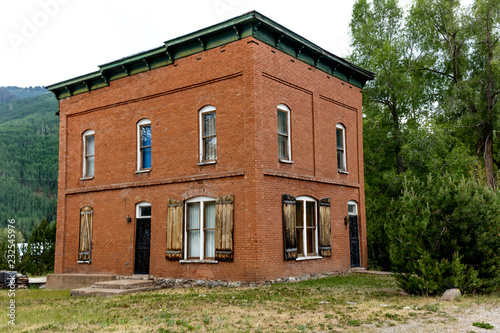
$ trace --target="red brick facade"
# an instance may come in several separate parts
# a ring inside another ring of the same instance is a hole
[[[157,277],[247,281],[263,281],[287,276],[348,270],[351,266],[349,236],[349,227],[343,222],[348,213],[348,202],[352,200],[358,203],[359,240],[362,266],[367,267],[362,131],[362,90],[250,36],[228,44],[178,59],[172,64],[112,81],[109,86],[60,100],[60,149],[58,215],[55,273],[110,273],[129,276],[134,273],[136,225],[136,203],[151,202],[151,240],[149,274]],[[234,258],[232,262],[207,263],[167,261],[165,257],[167,237],[167,199],[186,200],[201,195],[216,198],[227,194],[234,194],[234,229],[233,238]],[[332,256],[308,260],[284,260],[282,194],[297,196],[306,195],[315,199],[332,198],[330,215]],[[217,160],[215,164],[199,165],[199,110],[208,104],[216,107],[217,147]],[[137,122],[146,118],[151,120],[152,146],[152,166],[150,172],[137,173]],[[290,110],[291,164],[278,161],[277,122],[277,104],[285,104]],[[81,207],[93,207],[92,244],[92,263],[77,263]],[[93,179],[82,179],[83,147],[82,134],[89,129],[95,131],[95,171]],[[336,127],[340,122],[345,127],[347,174],[337,170]],[[131,216],[131,223],[127,223],[126,216]]]

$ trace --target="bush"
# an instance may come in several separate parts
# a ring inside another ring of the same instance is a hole
[[[402,195],[393,202],[393,209],[389,212],[386,230],[389,240],[389,250],[392,267],[399,285],[406,291],[415,294],[431,295],[440,293],[449,288],[459,288],[463,292],[489,292],[500,283],[500,199],[496,192],[474,177],[456,179],[446,174],[439,176],[429,176],[425,182],[414,178],[405,181]]]

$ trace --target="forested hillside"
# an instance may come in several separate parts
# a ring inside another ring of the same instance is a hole
[[[20,88],[16,87],[0,87],[0,227],[4,229],[9,219],[15,219],[17,229],[22,231],[27,240],[34,226],[44,217],[50,222],[56,220],[56,206],[58,163],[58,132],[59,120],[56,114],[58,107],[57,101],[54,96],[41,87]]]

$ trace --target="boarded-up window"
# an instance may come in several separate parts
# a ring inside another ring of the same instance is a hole
[[[183,237],[183,202],[178,200],[172,199],[168,199],[167,216],[167,237],[166,260],[178,260],[182,259]]]
[[[284,242],[284,252],[285,260],[291,260],[297,258],[297,250],[296,223],[296,199],[292,196],[284,193],[282,207],[283,205],[283,220]]]
[[[92,207],[83,207],[80,212],[80,223],[79,244],[78,261],[91,262],[92,246],[92,223],[93,211]]]
[[[332,256],[331,237],[330,207],[330,198],[325,198],[320,200],[319,217],[319,255],[326,257]]]
[[[233,241],[234,199],[234,195],[227,195],[217,198],[216,203],[215,237],[215,259],[221,261],[233,261]]]

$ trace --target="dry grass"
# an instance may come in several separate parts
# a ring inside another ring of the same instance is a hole
[[[500,298],[496,295],[484,296],[466,296],[453,303],[443,303],[435,298],[400,296],[399,291],[392,277],[362,274],[347,276],[253,288],[215,288],[165,289],[143,293],[105,298],[101,297],[87,297],[75,298],[69,297],[69,291],[37,290],[17,290],[16,295],[16,332],[176,332],[199,331],[226,332],[265,332],[370,331],[394,327],[416,320],[431,322],[452,322],[455,314],[479,304],[498,308]],[[1,315],[0,332],[8,328],[6,316]],[[7,305],[9,299],[6,292],[1,292],[0,303]]]

